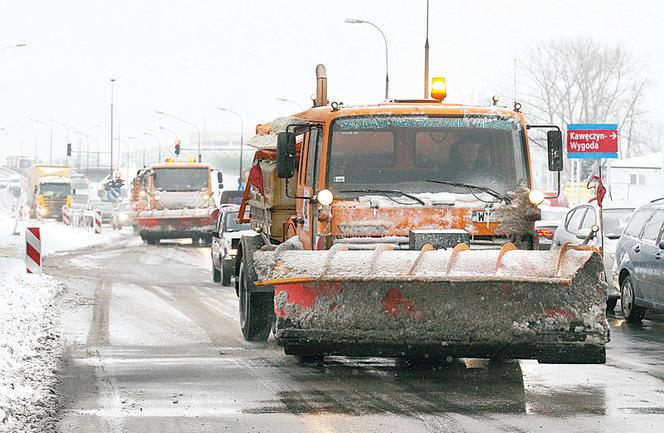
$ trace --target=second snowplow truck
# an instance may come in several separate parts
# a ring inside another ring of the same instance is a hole
[[[444,102],[444,82],[434,83],[433,99],[393,101],[353,107],[327,102],[325,73],[322,65],[317,68],[318,89],[313,109],[257,127],[257,136],[250,141],[257,149],[239,216],[247,207],[256,235],[242,237],[238,253],[235,284],[239,294],[241,329],[246,340],[266,340],[276,318],[275,337],[286,353],[305,358],[320,358],[326,355],[383,356],[414,358],[461,357],[534,359],[544,363],[604,363],[608,329],[605,313],[606,291],[601,257],[593,247],[566,245],[559,251],[519,250],[510,239],[523,245],[533,221],[522,221],[545,197],[532,186],[528,130],[539,127],[547,131],[550,170],[562,170],[562,137],[557,126],[527,124],[518,104],[513,109],[495,106],[465,106]],[[510,230],[520,224],[526,226],[522,238]]]

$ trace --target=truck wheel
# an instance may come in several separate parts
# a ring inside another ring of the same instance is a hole
[[[274,314],[273,297],[272,293],[266,292],[258,292],[250,293],[247,288],[250,283],[249,278],[244,262],[240,263],[239,278],[239,289],[240,293],[239,308],[241,330],[246,341],[267,341],[272,327],[272,318]]]
[[[145,239],[148,245],[155,245],[158,239],[150,237],[145,238]]]
[[[215,268],[214,263],[213,261],[212,263],[212,268],[213,282],[219,282],[222,280],[221,273],[220,271]]]
[[[629,275],[627,275],[621,283],[621,307],[624,318],[629,322],[634,323],[640,322],[643,318],[645,313],[645,308],[635,305],[635,299],[633,287],[633,284]]]

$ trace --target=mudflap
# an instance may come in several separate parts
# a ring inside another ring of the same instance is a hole
[[[490,252],[457,250],[453,251],[380,251],[284,252],[279,254],[257,251],[255,257],[261,285],[268,285],[275,290],[276,337],[287,353],[362,356],[428,356],[531,359],[544,363],[604,363],[608,329],[605,313],[606,287],[600,277],[603,267],[601,258],[595,251],[569,247],[562,252],[536,251],[519,251],[510,247],[501,251]]]

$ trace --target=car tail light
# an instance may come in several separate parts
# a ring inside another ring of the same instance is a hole
[[[554,234],[553,230],[545,228],[537,228],[536,231],[540,237],[544,237],[551,240]]]

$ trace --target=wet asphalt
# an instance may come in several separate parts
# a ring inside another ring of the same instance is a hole
[[[546,365],[531,361],[489,362],[485,360],[457,360],[442,365],[413,368],[396,359],[328,357],[323,364],[303,365],[284,353],[272,338],[266,343],[245,343],[239,330],[238,301],[233,288],[211,282],[209,248],[173,243],[145,246],[128,234],[125,243],[47,258],[45,270],[63,279],[68,287],[62,304],[65,353],[59,368],[60,432],[549,432],[664,432],[664,316],[651,315],[640,325],[627,324],[617,312],[610,319],[612,337],[605,365]]]

